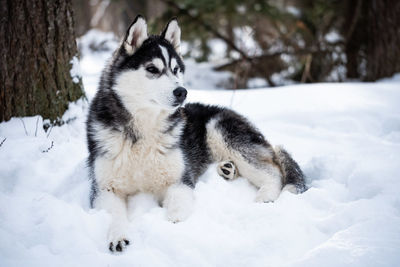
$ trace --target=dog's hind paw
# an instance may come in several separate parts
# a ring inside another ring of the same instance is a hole
[[[235,179],[238,175],[238,173],[236,167],[232,161],[223,161],[218,164],[217,171],[220,176],[227,180],[231,180]]]
[[[283,187],[282,192],[283,192],[287,191],[293,194],[297,194],[299,193],[295,185],[293,184],[287,184]]]

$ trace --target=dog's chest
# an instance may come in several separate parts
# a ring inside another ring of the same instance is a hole
[[[182,153],[179,147],[179,136],[182,125],[176,125],[171,132],[165,132],[158,127],[154,128],[149,127],[145,132],[139,133],[137,140],[132,140],[121,134],[113,136],[108,142],[112,145],[113,149],[109,150],[107,157],[107,163],[103,162],[101,169],[109,169],[109,175],[105,176],[102,184],[108,188],[126,194],[131,194],[136,192],[163,193],[167,187],[179,181],[182,176],[184,167],[184,162]]]

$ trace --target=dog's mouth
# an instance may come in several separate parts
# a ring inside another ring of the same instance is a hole
[[[184,101],[176,101],[176,99],[172,105],[174,107],[179,107],[183,105]]]
[[[183,106],[184,102],[185,104],[186,98],[186,97],[182,99],[179,99],[175,98],[172,105],[174,107],[178,107]]]
[[[170,103],[171,107],[175,108],[179,108],[179,107],[183,106],[184,103],[185,101],[186,100],[182,101],[175,100],[171,105]],[[156,105],[163,106],[164,106],[154,99],[151,99],[150,102]]]

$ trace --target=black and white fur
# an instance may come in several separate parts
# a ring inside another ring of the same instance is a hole
[[[153,193],[167,210],[167,216],[170,221],[177,222],[184,220],[190,215],[193,202],[193,189],[199,176],[214,162],[218,163],[218,173],[226,179],[232,179],[240,175],[246,178],[259,188],[256,200],[262,202],[270,202],[276,200],[284,187],[293,192],[302,192],[305,188],[303,175],[299,167],[286,151],[281,148],[273,148],[262,135],[248,120],[229,109],[201,104],[188,104],[182,106],[188,92],[183,87],[183,75],[185,67],[180,54],[180,38],[181,32],[176,19],[171,20],[161,34],[148,36],[146,21],[139,15],[130,26],[120,48],[116,50],[110,62],[103,72],[98,91],[91,104],[87,124],[87,134],[89,153],[89,165],[92,183],[91,205],[97,208],[105,209],[113,216],[108,235],[109,249],[113,251],[121,251],[130,243],[126,233],[128,222],[126,201],[127,197],[139,192]]]

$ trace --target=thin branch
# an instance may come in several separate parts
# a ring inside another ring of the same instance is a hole
[[[270,59],[278,56],[285,55],[301,55],[316,54],[320,53],[323,54],[330,53],[333,51],[327,50],[306,49],[301,49],[294,51],[288,50],[284,50],[272,53],[256,56],[250,59],[254,62],[261,61],[266,59]],[[243,60],[239,59],[238,60],[234,60],[225,64],[218,66],[213,69],[217,70],[222,70],[228,67],[233,66]]]
[[[28,136],[28,133],[24,122],[22,118],[20,118],[21,121],[23,125],[25,132],[26,136]]]
[[[106,1],[101,1],[100,4],[98,4],[95,12],[90,21],[91,28],[92,27],[98,26],[97,25],[105,13],[105,12],[108,7],[110,3],[110,1],[108,0]]]
[[[37,137],[37,131],[38,127],[39,115],[37,118],[35,132],[35,137]]]
[[[312,54],[309,54],[308,56],[307,54],[305,67],[304,69],[301,80],[301,83],[305,83],[308,77],[309,78],[311,79],[310,74],[310,68],[312,60]]]
[[[50,135],[52,129],[54,125],[51,125],[51,127],[48,133],[46,138],[48,138]]]
[[[3,145],[7,138],[5,138],[1,141],[0,146],[1,147]]]

